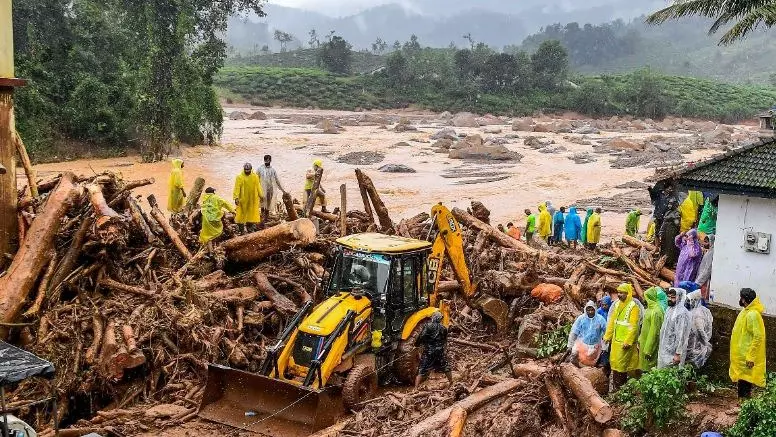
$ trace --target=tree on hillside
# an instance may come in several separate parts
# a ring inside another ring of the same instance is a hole
[[[665,90],[665,84],[661,78],[648,69],[644,69],[636,72],[632,76],[630,85],[626,89],[624,99],[628,106],[627,110],[637,116],[646,118],[661,119],[665,117],[669,110],[670,102]]]
[[[314,28],[309,31],[308,36],[309,34],[309,39],[308,43],[311,49],[312,48],[317,48],[320,46],[320,42],[317,33],[316,28],[315,30]]]
[[[400,41],[396,40],[393,45],[392,47],[394,51],[399,50],[401,50],[402,45],[401,45]]]
[[[339,74],[347,74],[351,72],[352,56],[352,46],[340,36],[333,36],[330,41],[322,45],[320,51],[320,61],[322,66],[331,72]]]
[[[386,61],[386,69],[385,73],[391,85],[395,87],[404,88],[410,85],[412,81],[407,59],[401,51],[395,51],[389,55]]]
[[[418,37],[414,34],[412,34],[409,41],[405,42],[403,46],[403,51],[410,53],[415,53],[421,50],[422,48],[418,40]]]
[[[501,53],[489,56],[485,63],[483,71],[483,86],[486,91],[496,92],[500,92],[513,89],[513,85],[518,73],[518,66],[517,59],[509,54]]]
[[[473,38],[471,33],[470,32],[463,35],[462,38],[468,41],[470,45],[472,52],[475,48],[475,42]]]
[[[380,54],[384,53],[388,46],[387,42],[386,42],[379,37],[372,44],[372,52],[375,54]]]
[[[288,43],[294,40],[294,36],[289,33],[284,32],[279,30],[275,30],[273,39],[279,42],[281,47],[281,52],[286,52]]]
[[[688,16],[701,16],[715,20],[709,30],[710,35],[733,23],[732,27],[721,37],[720,44],[730,44],[746,36],[760,26],[768,28],[776,26],[776,0],[744,0],[732,1],[710,0],[677,0],[675,4],[658,11],[647,17],[646,22],[650,24],[660,24],[670,20]]]
[[[537,50],[531,57],[531,62],[533,69],[536,86],[542,89],[550,91],[558,88],[567,77],[568,71],[568,53],[558,40],[550,40],[542,43]]]

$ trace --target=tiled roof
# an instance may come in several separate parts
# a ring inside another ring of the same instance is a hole
[[[680,184],[687,186],[727,192],[751,194],[761,197],[776,197],[776,139],[767,139],[767,140],[740,148],[699,163],[692,167],[686,169],[677,175]]]

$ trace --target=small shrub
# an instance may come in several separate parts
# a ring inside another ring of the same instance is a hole
[[[769,374],[767,387],[762,394],[746,401],[742,405],[736,423],[725,435],[731,437],[770,437],[776,435],[776,385],[775,383],[776,374]]]
[[[568,338],[572,324],[566,324],[548,332],[542,333],[537,335],[536,342],[538,346],[537,353],[537,358],[546,358],[562,352],[567,349]]]

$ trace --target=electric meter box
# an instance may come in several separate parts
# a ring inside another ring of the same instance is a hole
[[[751,252],[765,254],[770,254],[771,248],[771,234],[767,234],[753,231],[746,231],[744,238],[744,248],[747,252]]]

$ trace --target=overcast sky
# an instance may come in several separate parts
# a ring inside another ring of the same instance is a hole
[[[392,0],[270,0],[269,3],[292,7],[307,9],[333,16],[343,16],[357,13],[368,8],[383,4],[394,3],[402,3],[406,6],[412,7],[412,0],[406,0],[396,1]]]

